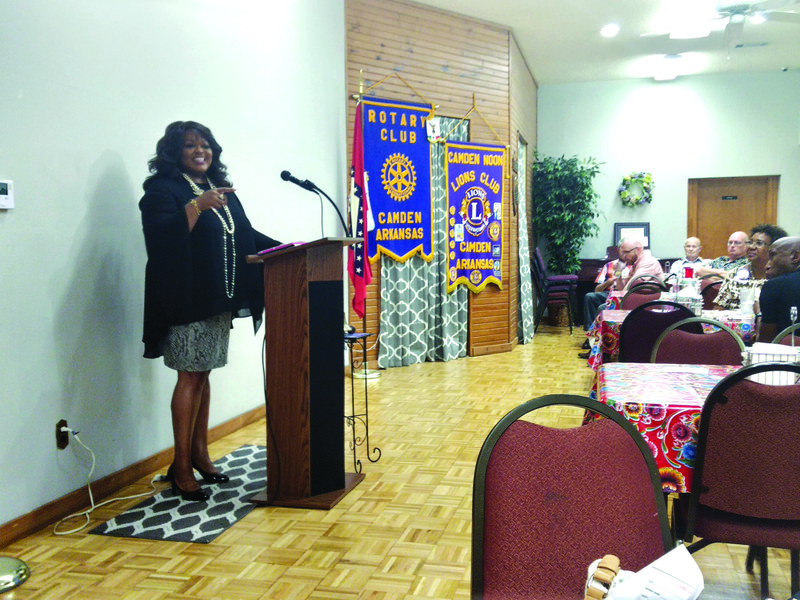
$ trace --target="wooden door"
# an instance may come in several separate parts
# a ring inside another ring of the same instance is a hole
[[[755,225],[763,223],[777,224],[777,200],[780,175],[767,176],[689,179],[688,185],[688,206],[687,235],[700,238],[703,246],[702,256],[709,259],[727,254],[727,241],[731,233],[741,230],[747,232]]]

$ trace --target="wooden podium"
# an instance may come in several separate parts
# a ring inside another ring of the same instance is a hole
[[[307,508],[330,509],[364,478],[363,474],[345,474],[344,420],[343,269],[343,247],[360,241],[354,238],[324,238],[309,243],[278,249],[263,255],[247,257],[249,262],[264,262],[266,400],[267,424],[267,489],[251,499],[256,504]]]

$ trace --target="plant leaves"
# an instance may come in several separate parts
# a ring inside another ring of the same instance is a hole
[[[599,196],[592,187],[592,181],[600,171],[600,166],[593,157],[582,161],[575,156],[569,158],[540,156],[537,151],[533,168],[531,194],[533,218],[532,225],[536,232],[547,241],[548,253],[547,269],[554,274],[575,273],[580,270],[580,251],[586,239],[597,235],[599,228],[595,221],[599,214],[597,202]]]

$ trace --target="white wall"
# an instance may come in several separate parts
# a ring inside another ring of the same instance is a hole
[[[233,0],[4,0],[0,5],[2,94],[0,100],[0,178],[15,181],[16,209],[0,212],[0,400],[4,425],[0,440],[0,524],[85,485],[89,458],[74,441],[64,452],[55,450],[55,422],[64,417],[97,454],[97,479],[173,445],[168,407],[175,376],[161,361],[143,360],[141,338],[145,253],[137,204],[148,160],[169,121],[193,119],[209,125],[224,148],[223,158],[253,224],[262,231],[283,241],[320,238],[320,205],[315,196],[278,178],[285,168],[327,190],[344,212],[348,166],[345,154],[346,98],[343,0],[292,0],[288,2]],[[245,412],[263,403],[259,338],[248,320],[239,320],[232,336],[229,366],[212,374],[212,426]],[[325,235],[342,234],[334,209],[325,206]]]
[[[794,234],[800,233],[800,71],[684,77],[665,83],[642,80],[539,86],[538,149],[543,155],[593,157],[603,164],[594,186],[600,197],[600,234],[586,243],[580,256],[595,258],[604,256],[606,247],[612,244],[614,222],[649,222],[654,256],[681,256],[687,222],[687,181],[691,178],[781,175],[778,203],[778,224]],[[638,170],[651,171],[656,185],[652,204],[632,209],[623,206],[616,192],[623,176]]]

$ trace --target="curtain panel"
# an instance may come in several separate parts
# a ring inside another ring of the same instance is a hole
[[[431,177],[433,221],[433,244],[434,258],[427,263],[418,254],[403,263],[381,256],[381,276],[380,287],[381,303],[378,364],[379,368],[397,367],[429,361],[448,361],[466,356],[468,327],[468,290],[462,285],[448,295],[446,288],[447,249],[446,244],[447,210],[444,145],[434,143],[431,147]],[[467,141],[469,137],[469,122],[440,116],[442,132],[448,132],[455,127],[449,139],[456,141]]]

